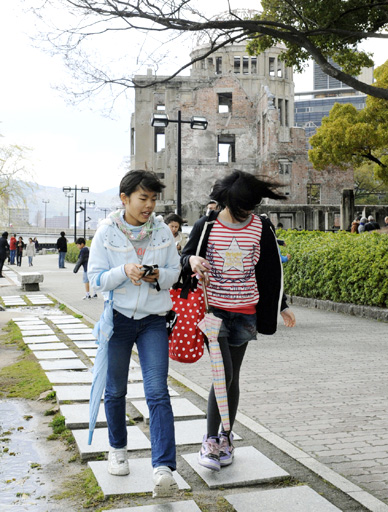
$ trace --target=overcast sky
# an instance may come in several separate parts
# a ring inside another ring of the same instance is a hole
[[[0,89],[0,131],[2,143],[15,143],[33,148],[32,159],[36,183],[47,186],[89,186],[92,191],[99,192],[117,186],[123,174],[122,163],[124,158],[130,154],[129,136],[130,118],[133,107],[130,94],[127,99],[121,98],[113,112],[114,120],[102,116],[101,111],[103,105],[96,100],[76,107],[69,105],[52,86],[65,84],[68,79],[63,63],[59,57],[53,57],[32,46],[28,36],[33,30],[33,18],[21,11],[22,0],[3,2],[0,20],[0,68],[1,72]],[[383,62],[388,54],[388,42],[380,42],[371,46],[371,50],[375,49],[375,59],[377,66]],[[295,77],[297,91],[312,88],[311,78],[301,81],[300,77]],[[215,13],[224,10],[225,0],[215,0],[210,4]],[[239,0],[236,5],[255,6],[258,0]],[[140,64],[138,73],[145,74],[147,69]]]

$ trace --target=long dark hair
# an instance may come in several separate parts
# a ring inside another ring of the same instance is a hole
[[[246,212],[254,210],[257,205],[261,202],[263,198],[280,199],[286,199],[286,196],[279,194],[274,190],[281,185],[267,180],[262,180],[251,174],[240,170],[235,170],[230,174],[216,181],[212,190],[210,197],[219,203],[222,208],[228,207],[233,217],[240,222],[247,218]]]

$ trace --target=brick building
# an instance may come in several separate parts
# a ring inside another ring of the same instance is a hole
[[[177,162],[177,127],[172,123],[166,128],[152,128],[150,120],[153,113],[165,113],[172,119],[176,119],[179,110],[184,121],[196,115],[206,117],[209,126],[206,131],[191,130],[189,125],[182,125],[182,212],[191,225],[203,211],[214,181],[235,169],[239,169],[276,180],[282,184],[284,193],[288,196],[287,205],[310,204],[340,204],[341,193],[343,188],[353,188],[352,172],[318,172],[312,169],[307,160],[305,129],[294,126],[294,89],[292,69],[287,67],[278,59],[283,49],[279,45],[257,56],[248,56],[244,44],[234,44],[219,50],[210,56],[194,63],[189,76],[178,76],[166,82],[145,87],[157,78],[158,82],[167,77],[153,75],[150,69],[146,75],[134,77],[138,87],[135,94],[135,110],[131,122],[131,169],[152,169],[162,178],[166,186],[163,196],[165,211],[175,209]],[[199,58],[210,48],[206,44],[193,49],[191,59]]]

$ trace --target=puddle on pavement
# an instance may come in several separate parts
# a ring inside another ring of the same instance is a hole
[[[42,482],[39,473],[39,465],[43,463],[42,458],[38,452],[35,432],[39,422],[33,417],[29,420],[25,418],[30,414],[27,404],[21,402],[0,400],[0,511],[25,512],[23,511],[46,512],[50,509],[45,494],[45,486]]]

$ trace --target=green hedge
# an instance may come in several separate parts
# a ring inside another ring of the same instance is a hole
[[[67,247],[66,261],[73,263],[77,261],[79,254],[79,250],[75,243],[69,243],[68,242]],[[91,239],[86,241],[86,246],[90,247],[91,243]]]
[[[291,254],[291,260],[283,266],[285,290],[286,294],[332,301],[382,307],[388,307],[388,235],[374,232],[359,235],[345,232],[333,233],[277,230],[278,238],[285,240],[287,245],[281,248],[282,254]]]

